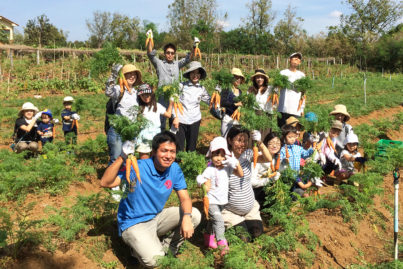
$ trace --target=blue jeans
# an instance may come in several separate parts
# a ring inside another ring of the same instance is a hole
[[[116,133],[113,127],[110,127],[107,134],[107,142],[109,150],[109,154],[110,158],[109,164],[113,163],[120,155],[122,150],[122,141],[120,135]]]

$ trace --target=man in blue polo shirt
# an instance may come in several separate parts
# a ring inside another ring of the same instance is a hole
[[[175,255],[182,242],[193,235],[195,227],[200,223],[201,215],[197,209],[192,207],[192,203],[187,191],[187,186],[182,172],[178,164],[174,162],[176,155],[176,145],[175,136],[167,130],[153,137],[152,146],[152,158],[138,161],[141,183],[137,178],[132,167],[130,173],[131,189],[126,198],[121,200],[118,211],[118,231],[125,243],[131,247],[133,255],[146,267],[155,267],[159,257],[164,256],[168,249]],[[101,186],[109,188],[115,187],[126,181],[125,173],[119,172],[120,168],[129,154],[134,154],[134,144],[125,142],[121,156],[107,168],[101,180]],[[180,202],[180,207],[163,208],[173,189],[177,192]],[[170,235],[164,238],[162,243],[159,238],[172,231]]]

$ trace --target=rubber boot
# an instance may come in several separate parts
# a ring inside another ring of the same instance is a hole
[[[215,249],[217,248],[217,244],[215,240],[215,235],[213,234],[209,234],[205,233],[204,236],[204,242],[206,247]]]
[[[218,246],[221,250],[221,256],[224,256],[229,250],[227,239],[226,241],[225,239],[223,240],[218,241],[217,246],[218,244]]]

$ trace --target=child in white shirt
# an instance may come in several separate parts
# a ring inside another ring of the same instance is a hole
[[[357,135],[353,133],[352,133],[347,136],[345,143],[345,148],[342,150],[340,160],[341,158],[342,169],[338,172],[337,176],[342,179],[347,179],[353,175],[354,173],[354,163],[356,162],[361,164],[365,163],[366,159],[360,156],[362,155],[358,152],[358,143],[359,143]]]
[[[221,254],[225,254],[228,250],[228,243],[224,235],[225,230],[224,221],[221,212],[226,204],[228,203],[228,195],[229,177],[231,173],[233,173],[240,177],[243,177],[243,171],[238,160],[230,155],[225,138],[221,137],[216,137],[211,141],[209,150],[205,156],[211,158],[211,164],[206,168],[202,174],[197,177],[197,181],[200,186],[204,184],[209,202],[208,216],[210,220],[207,227],[207,233],[204,234],[205,246],[212,248],[217,248],[217,245],[223,249]],[[217,240],[217,244],[215,241],[215,236]]]

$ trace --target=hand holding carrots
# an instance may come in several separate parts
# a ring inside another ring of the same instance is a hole
[[[200,41],[196,36],[194,39],[194,50],[195,56],[196,58],[199,54],[199,59],[201,60],[202,58],[200,48],[198,47],[200,42]]]
[[[145,46],[147,47],[150,43],[152,49],[154,47],[153,34],[152,30],[150,28],[146,33],[146,41]]]
[[[125,141],[122,146],[122,148],[121,157],[125,160],[127,159],[130,154],[134,154],[135,147],[135,143],[132,141]]]

